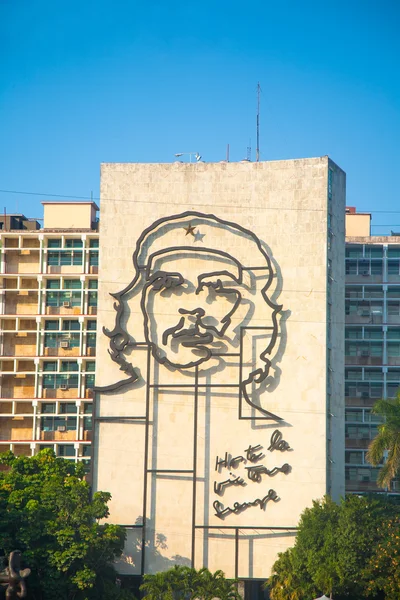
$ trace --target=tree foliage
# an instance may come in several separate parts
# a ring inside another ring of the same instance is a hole
[[[378,475],[377,484],[383,488],[390,488],[391,481],[396,477],[400,470],[400,390],[394,399],[386,400],[382,399],[377,401],[373,407],[372,412],[384,418],[384,423],[378,426],[378,434],[371,443],[367,455],[367,459],[372,465],[376,466],[381,465],[387,452],[387,457]]]
[[[145,575],[143,584],[140,589],[146,593],[146,600],[211,600],[215,599],[224,600],[241,600],[241,596],[238,594],[235,581],[226,579],[222,571],[211,572],[205,568],[198,570],[184,566],[176,566],[171,569],[151,575]]]
[[[121,555],[125,538],[125,530],[117,525],[98,523],[109,515],[107,505],[111,495],[104,492],[96,492],[91,499],[89,484],[84,480],[84,470],[82,466],[63,459],[56,458],[52,450],[44,450],[34,457],[15,457],[11,452],[1,455],[0,460],[3,470],[0,474],[0,547],[5,555],[17,548],[22,551],[24,560],[33,572],[28,581],[31,596],[36,600],[116,600],[123,597],[114,584],[115,574],[111,564],[115,557]]]
[[[376,546],[364,571],[363,576],[368,583],[366,587],[367,593],[373,595],[383,590],[386,600],[398,600],[400,597],[400,517],[395,517],[386,520],[381,527],[382,539]]]
[[[350,496],[337,505],[328,496],[322,501],[314,501],[313,507],[305,510],[300,520],[298,533],[294,547],[280,554],[273,568],[273,574],[268,583],[272,600],[298,600],[332,594],[333,598],[369,598],[378,597],[384,590],[384,576],[378,577],[379,567],[383,559],[380,554],[380,547],[386,547],[389,542],[386,535],[389,530],[385,524],[389,521],[394,532],[398,507],[390,501],[382,498]],[[391,565],[394,574],[398,568],[394,560]],[[392,544],[398,541],[392,536]]]

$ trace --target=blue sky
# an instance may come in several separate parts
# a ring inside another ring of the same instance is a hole
[[[332,3],[307,0],[258,1],[216,0],[191,1],[83,0],[0,0],[0,189],[72,196],[98,196],[100,162],[171,162],[176,152],[199,151],[206,161],[224,160],[228,142],[231,161],[245,158],[250,139],[255,159],[256,84],[261,83],[261,160],[295,158],[328,154],[347,174],[347,203],[361,210],[399,210],[398,175],[400,160],[400,4],[395,0],[338,0]],[[41,196],[0,193],[0,210],[24,212],[29,216],[41,216]],[[400,225],[400,215],[374,213],[373,224]],[[388,231],[387,227],[374,227],[373,233]]]

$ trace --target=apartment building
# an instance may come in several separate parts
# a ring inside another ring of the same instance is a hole
[[[59,202],[43,202],[44,214],[43,227],[36,221],[21,215],[6,215],[0,218],[1,283],[0,296],[0,367],[0,451],[12,450],[16,455],[33,455],[43,448],[53,448],[57,456],[82,462],[89,468],[91,453],[92,410],[96,346],[96,327],[99,236],[96,216],[97,206],[94,202],[69,203]]]
[[[371,440],[376,436],[380,418],[370,412],[377,399],[394,397],[400,385],[400,234],[393,233],[389,236],[371,236],[371,215],[367,213],[357,213],[355,207],[347,207],[346,212],[346,260],[345,315],[345,395],[346,401],[345,424],[345,464],[346,492],[382,491],[375,485],[379,468],[373,468],[366,460],[366,453]],[[389,492],[400,492],[399,481],[394,481]]]

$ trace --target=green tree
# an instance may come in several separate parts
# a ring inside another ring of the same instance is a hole
[[[400,517],[394,517],[385,521],[381,528],[382,532],[382,540],[376,546],[368,562],[364,571],[363,576],[368,582],[367,587],[367,592],[372,596],[383,592],[385,600],[398,600],[400,597]]]
[[[1,455],[0,460],[3,470],[0,474],[0,547],[5,555],[16,548],[22,551],[25,562],[33,571],[27,583],[34,600],[113,600],[124,595],[114,584],[115,574],[111,562],[122,553],[125,537],[124,529],[116,525],[98,523],[109,515],[107,504],[110,499],[110,493],[98,492],[91,497],[89,484],[84,480],[84,466],[56,457],[51,450],[44,450],[33,457],[15,457],[11,452]]]
[[[387,400],[382,399],[377,401],[372,410],[374,414],[379,415],[384,418],[384,423],[378,426],[378,434],[370,444],[366,457],[369,462],[375,466],[381,465],[387,452],[387,458],[378,475],[377,481],[378,485],[384,488],[390,488],[391,482],[399,472],[400,468],[400,389],[395,398]]]
[[[321,501],[315,501],[312,508],[306,509],[301,517],[295,546],[280,554],[273,568],[273,574],[268,583],[272,600],[297,600],[332,594],[334,598],[354,598],[368,597],[370,580],[366,568],[384,535],[382,525],[386,519],[393,517],[399,510],[391,501],[381,498],[349,496],[338,505],[327,497]]]
[[[192,568],[183,566],[176,566],[171,569],[151,575],[145,575],[143,584],[140,589],[146,594],[146,600],[210,600],[217,598],[220,600],[241,600],[241,596],[238,594],[235,581],[226,579],[222,571],[218,571],[211,573],[208,569],[203,568],[198,571]]]

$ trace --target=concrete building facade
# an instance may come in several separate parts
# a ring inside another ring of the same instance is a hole
[[[248,582],[268,577],[278,553],[293,544],[300,512],[327,493],[338,499],[344,492],[344,247],[345,173],[326,157],[311,159],[255,163],[181,164],[102,164],[98,332],[96,366],[96,406],[93,481],[95,489],[107,489],[112,495],[110,520],[128,527],[127,547],[118,567],[122,574],[138,576],[181,564],[218,569]]]
[[[379,469],[371,466],[366,460],[366,453],[371,440],[376,436],[380,418],[370,412],[373,405],[379,398],[394,398],[400,386],[400,235],[380,236],[371,236],[371,215],[367,213],[358,213],[353,206],[346,210],[346,280],[345,337],[345,380],[346,414],[345,432],[346,442],[346,492],[351,493],[377,492],[382,490],[377,487],[376,480]],[[388,493],[400,493],[399,480],[394,480]]]
[[[57,455],[86,464],[89,472],[91,452],[93,391],[95,370],[98,261],[99,235],[92,215],[99,208],[92,202],[80,203],[44,202],[44,223],[42,228],[37,221],[28,219],[23,215],[5,215],[1,222],[0,238],[1,250],[0,273],[1,282],[0,297],[0,358],[1,362],[0,393],[0,451],[12,450],[16,455],[32,455],[46,447],[53,448]],[[71,222],[71,216],[77,211],[80,219]]]

